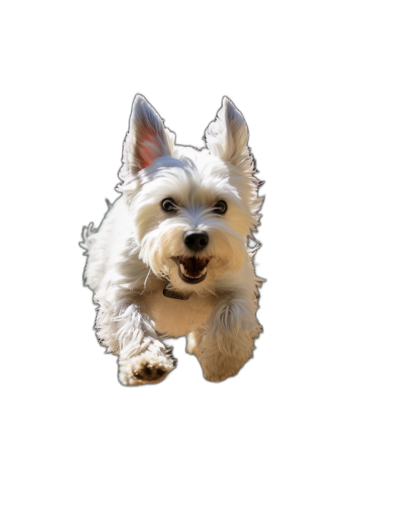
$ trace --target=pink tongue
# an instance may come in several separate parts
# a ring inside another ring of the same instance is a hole
[[[189,275],[194,277],[199,275],[202,270],[203,270],[207,263],[208,262],[204,259],[197,258],[193,257],[179,257],[180,264],[181,263],[182,263]]]

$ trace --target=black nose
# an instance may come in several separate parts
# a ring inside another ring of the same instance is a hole
[[[208,245],[209,239],[208,234],[204,231],[189,231],[184,234],[184,241],[187,247],[192,250],[196,251],[200,251]]]

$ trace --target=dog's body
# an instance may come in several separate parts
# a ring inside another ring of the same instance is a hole
[[[123,165],[120,172],[121,185],[117,189],[123,194],[109,209],[99,229],[94,230],[91,225],[84,229],[82,246],[89,252],[84,274],[85,283],[95,292],[95,299],[99,306],[96,324],[97,336],[109,351],[119,356],[119,380],[126,385],[160,382],[174,367],[176,362],[161,339],[186,335],[188,352],[195,354],[200,361],[205,378],[212,381],[220,381],[236,374],[252,355],[255,339],[262,329],[256,317],[259,285],[263,282],[255,274],[252,258],[255,252],[247,243],[259,222],[259,212],[262,202],[257,192],[260,181],[253,176],[254,164],[247,145],[248,131],[243,117],[226,97],[216,119],[206,130],[207,147],[200,151],[192,147],[175,145],[173,133],[164,127],[161,118],[141,95],[134,99],[129,130],[124,143]]]

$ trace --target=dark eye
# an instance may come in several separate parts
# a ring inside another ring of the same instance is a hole
[[[177,210],[177,206],[176,206],[171,198],[167,198],[162,201],[162,209],[168,212],[173,212]]]
[[[218,214],[224,214],[227,210],[227,205],[225,201],[221,200],[215,204],[215,205],[213,209],[214,212]]]

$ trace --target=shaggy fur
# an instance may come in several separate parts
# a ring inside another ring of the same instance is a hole
[[[96,325],[97,337],[110,353],[118,355],[119,379],[123,385],[133,385],[159,382],[175,367],[176,361],[161,339],[187,335],[187,350],[199,359],[205,379],[218,382],[236,374],[252,355],[255,341],[262,329],[256,317],[258,302],[258,288],[263,280],[256,276],[252,261],[256,248],[248,245],[259,222],[262,200],[258,195],[259,180],[254,176],[254,161],[248,147],[248,128],[242,115],[229,99],[225,98],[216,118],[206,129],[206,147],[200,150],[175,144],[175,134],[165,127],[159,115],[143,96],[137,95],[134,100],[128,133],[123,146],[123,165],[119,174],[121,182],[116,189],[122,194],[109,208],[99,228],[94,229],[92,224],[84,228],[82,247],[86,249],[87,261],[84,272],[84,282],[94,293],[94,299],[98,306]],[[188,241],[191,231],[202,231],[203,238],[199,244]]]

